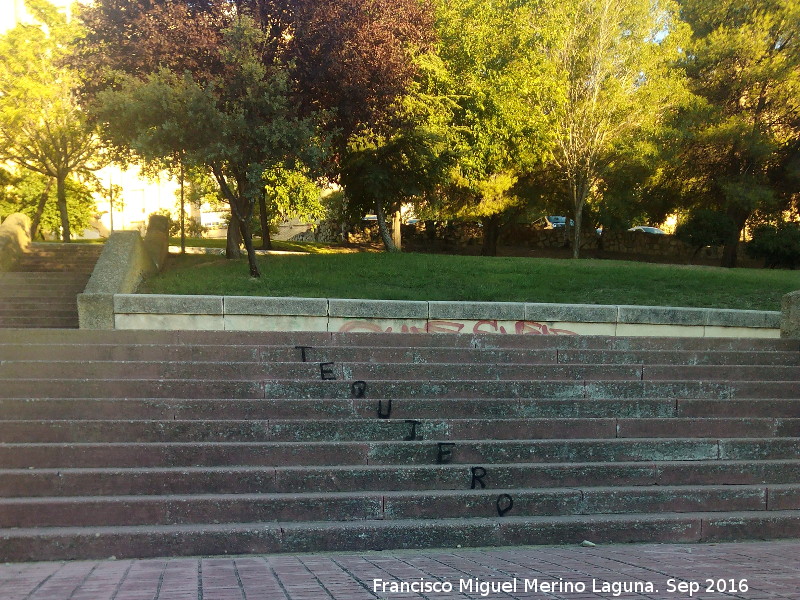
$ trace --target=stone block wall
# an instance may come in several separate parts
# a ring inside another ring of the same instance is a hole
[[[173,329],[347,332],[500,334],[521,335],[573,335],[719,337],[779,337],[780,316],[779,312],[610,305],[579,305],[512,302],[452,302],[306,298],[287,298],[116,294],[114,298],[114,326],[119,329]]]

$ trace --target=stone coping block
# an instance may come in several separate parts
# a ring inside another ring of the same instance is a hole
[[[707,325],[713,326],[736,327],[764,327],[775,328],[779,327],[780,319],[780,312],[776,311],[737,310],[731,309],[707,309]]]
[[[223,296],[177,295],[119,294],[114,296],[114,306],[116,314],[149,314],[202,315],[223,315]]]
[[[329,308],[329,300],[324,298],[276,297],[242,296],[225,296],[223,300],[224,308],[224,314],[229,315],[291,316],[318,316],[327,317]]]
[[[526,320],[526,304],[521,302],[462,302],[430,301],[429,306],[429,319],[436,319],[496,320]]]
[[[333,317],[357,317],[362,318],[366,317],[380,319],[427,319],[429,315],[429,303],[425,301],[383,300],[351,299],[328,299],[328,316]]]
[[[618,306],[600,305],[563,304],[534,303],[525,303],[525,320],[536,322],[566,322],[589,323],[617,323]]]
[[[8,216],[0,226],[0,272],[7,271],[11,269],[18,261],[27,248],[31,241],[30,235],[31,221],[29,217],[21,213],[15,213]]]
[[[705,325],[707,318],[706,309],[696,308],[631,306],[621,305],[618,309],[617,322],[625,324],[658,324],[681,325]]]
[[[779,329],[781,325],[782,317],[782,312],[776,311],[770,311],[764,313],[765,319],[765,328]]]

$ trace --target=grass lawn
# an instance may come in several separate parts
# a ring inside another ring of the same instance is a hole
[[[145,293],[281,296],[422,300],[524,301],[528,302],[706,307],[766,310],[779,310],[781,296],[800,287],[800,271],[743,269],[667,265],[607,260],[570,260],[500,257],[496,258],[408,253],[392,254],[363,252],[348,254],[273,255],[259,258],[262,278],[249,278],[246,260],[227,261],[217,256],[173,256],[163,273],[145,282],[141,291]]]

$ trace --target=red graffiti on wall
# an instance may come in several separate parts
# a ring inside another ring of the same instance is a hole
[[[338,331],[343,332],[362,332],[389,333],[393,332],[408,333],[465,333],[466,324],[458,321],[436,320],[429,321],[425,327],[403,325],[397,331],[391,326],[384,328],[377,323],[365,320],[355,320],[344,323]],[[503,334],[526,335],[577,335],[576,333],[565,329],[555,328],[542,323],[522,320],[515,322],[513,331],[509,331],[505,325],[500,325],[497,320],[479,320],[472,328],[472,334]]]

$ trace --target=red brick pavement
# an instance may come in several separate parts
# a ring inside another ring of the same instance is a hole
[[[630,598],[659,600],[744,598],[750,600],[783,599],[800,600],[800,541],[696,545],[613,545],[592,547],[537,547],[517,548],[257,556],[30,563],[0,565],[0,600],[364,600],[377,599],[404,600],[420,598],[431,600],[470,599],[546,599],[581,600],[601,598]],[[453,592],[433,590],[414,592],[396,590],[402,583],[452,585]],[[637,586],[634,591],[625,591],[625,583]],[[687,587],[695,581],[699,588]]]

